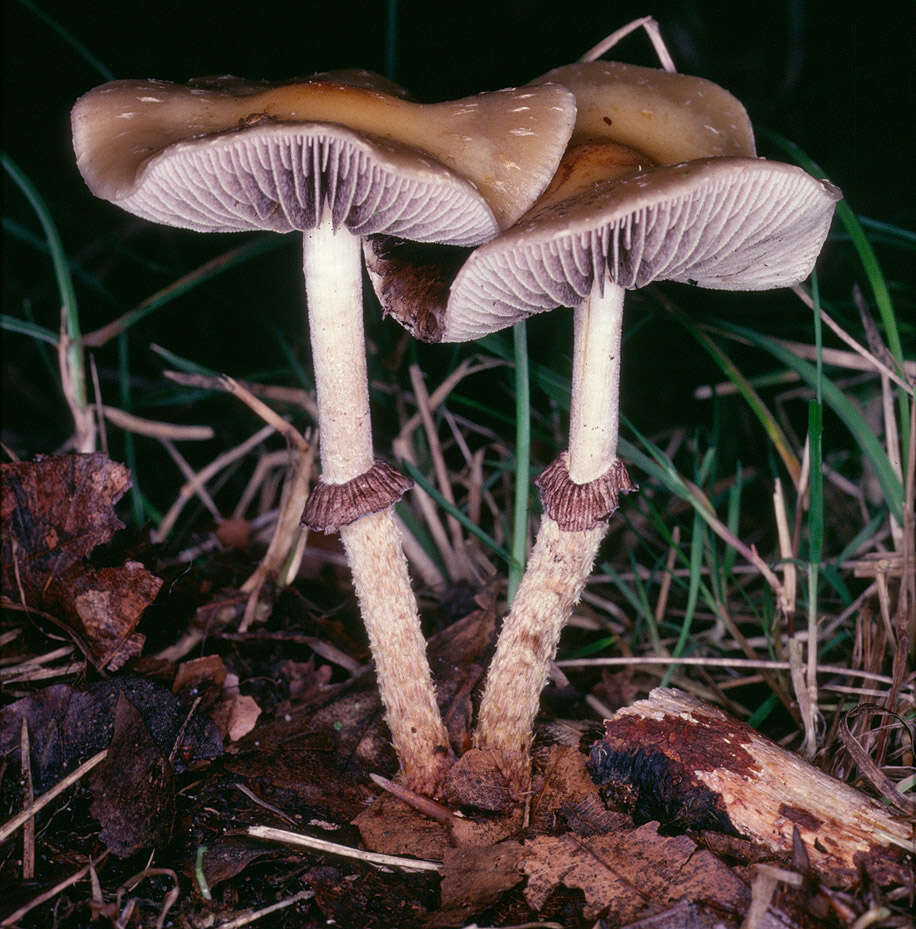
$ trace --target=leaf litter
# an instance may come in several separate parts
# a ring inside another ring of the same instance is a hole
[[[45,638],[66,636],[90,661],[92,680],[48,685],[17,680],[0,715],[1,800],[8,815],[22,807],[20,733],[24,723],[30,736],[28,763],[36,794],[42,794],[100,750],[106,758],[37,817],[38,884],[19,884],[3,907],[22,927],[46,925],[50,903],[39,903],[38,888],[58,884],[58,926],[79,925],[91,911],[136,926],[156,925],[168,912],[170,924],[195,927],[227,921],[242,908],[271,914],[269,925],[416,927],[488,925],[739,927],[754,905],[771,915],[754,925],[815,926],[855,909],[845,888],[832,888],[815,873],[739,838],[689,830],[672,835],[653,821],[637,825],[626,807],[627,788],[616,790],[617,808],[590,778],[585,759],[601,732],[558,720],[539,729],[532,789],[521,805],[508,796],[494,759],[472,747],[474,708],[498,627],[498,587],[484,585],[474,601],[455,589],[447,597],[468,605],[429,641],[429,654],[453,751],[457,757],[434,810],[376,787],[369,775],[397,776],[397,768],[364,644],[349,634],[352,602],[339,613],[339,574],[312,572],[308,592],[329,605],[308,602],[296,588],[275,592],[270,628],[236,632],[244,602],[234,579],[245,574],[216,560],[205,568],[171,566],[147,548],[150,569],[131,557],[118,564],[93,563],[123,527],[113,508],[129,486],[127,470],[97,454],[3,465],[3,601],[24,628],[4,641],[5,657]],[[245,830],[273,825],[333,842],[356,856],[265,843]],[[644,689],[631,674],[601,673],[592,695],[603,703],[626,703]],[[425,874],[360,859],[362,849],[432,864]],[[0,869],[13,887],[17,870],[16,839],[6,839]],[[901,892],[863,875],[874,902]],[[92,897],[71,876],[84,874],[92,861]],[[163,647],[157,657],[148,646],[150,634]]]

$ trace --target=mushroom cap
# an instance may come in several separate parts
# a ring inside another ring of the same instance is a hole
[[[384,231],[421,240],[474,245],[514,222],[534,201],[551,178],[573,126],[576,106],[571,92],[554,84],[499,91],[448,103],[422,105],[376,89],[364,71],[274,86],[227,78],[183,85],[151,80],[116,81],[96,88],[77,100],[72,116],[74,146],[80,170],[92,192],[148,219],[201,231],[237,231],[268,228],[279,232],[314,227],[326,202],[334,221],[359,234]]]
[[[555,306],[578,306],[597,283],[601,288],[606,281],[631,290],[657,280],[674,280],[722,290],[762,290],[795,284],[809,274],[826,237],[840,192],[831,183],[817,180],[795,166],[753,158],[714,157],[661,167],[593,185],[564,200],[550,200],[534,208],[513,228],[472,252],[453,282],[442,326],[442,341],[464,341],[480,337]]]
[[[531,82],[534,87],[546,82],[556,82],[569,88],[576,95],[577,115],[571,145],[594,140],[606,139],[634,148],[658,164],[672,164],[694,159],[715,156],[736,156],[753,157],[756,153],[752,127],[744,106],[730,93],[713,82],[698,77],[622,63],[597,60],[574,63],[556,68]]]

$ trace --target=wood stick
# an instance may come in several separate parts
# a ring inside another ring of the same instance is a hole
[[[913,825],[842,781],[838,781],[714,707],[674,689],[654,689],[648,698],[623,708],[606,722],[606,736],[592,747],[588,765],[593,778],[613,801],[632,807],[637,820],[657,819],[668,827],[712,829],[742,836],[791,861],[795,831],[803,843],[812,869],[832,886],[852,886],[865,870],[875,882],[886,885],[905,881],[911,872],[914,847]]]

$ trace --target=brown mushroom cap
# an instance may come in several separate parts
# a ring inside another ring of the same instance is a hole
[[[532,314],[558,306],[575,306],[605,280],[631,290],[656,280],[672,280],[723,290],[760,290],[795,284],[809,274],[824,242],[840,192],[828,182],[817,180],[795,166],[759,159],[719,157],[654,168],[625,178],[596,184],[570,198],[537,206],[509,231],[473,251],[453,283],[443,327],[442,341],[462,341],[477,338],[512,324]]]
[[[658,164],[667,164],[713,156],[752,156],[756,154],[752,127],[744,107],[732,94],[711,81],[675,72],[599,60],[569,64],[552,70],[531,82],[534,87],[544,82],[556,82],[569,88],[576,95],[577,109],[576,123],[570,145],[598,139],[608,139],[636,149]]]
[[[576,104],[569,90],[552,84],[499,91],[448,103],[421,105],[371,88],[364,79],[355,86],[331,75],[318,80],[270,86],[229,78],[184,86],[161,81],[115,81],[92,90],[77,101],[72,114],[74,145],[80,169],[92,192],[148,219],[203,231],[235,231],[262,228],[284,231],[314,227],[326,196],[335,222],[361,234],[385,230],[427,241],[471,244],[484,240],[517,219],[547,185],[572,129]]]
[[[520,224],[541,213],[542,208],[561,199],[576,202],[579,195],[598,200],[611,182],[662,165],[713,157],[755,157],[752,127],[742,104],[722,87],[701,78],[615,62],[593,61],[571,64],[550,71],[527,86],[541,86],[543,82],[560,82],[575,92],[578,110],[571,140],[551,182],[532,211]],[[450,321],[453,312],[463,312],[461,299],[448,303],[449,285],[464,286],[465,277],[455,281],[455,269],[463,257],[378,238],[365,240],[364,251],[371,281],[384,309],[415,335],[429,341],[464,338],[468,332],[483,333]],[[521,317],[499,322],[497,306],[492,322],[495,329]],[[573,287],[561,288],[567,303],[577,293]],[[548,298],[527,312],[553,307]]]

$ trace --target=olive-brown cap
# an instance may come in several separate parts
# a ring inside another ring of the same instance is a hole
[[[94,89],[78,100],[72,115],[74,145],[80,170],[94,193],[148,219],[203,231],[236,231],[265,228],[281,232],[314,227],[326,202],[335,224],[343,224],[358,234],[385,231],[420,240],[474,245],[517,220],[546,186],[563,152],[576,115],[573,94],[556,84],[499,91],[448,103],[420,105],[373,88],[371,81],[325,75],[319,79],[280,85],[253,83],[231,78],[180,85],[162,81],[115,81]]]
[[[555,68],[530,83],[535,86],[545,82],[557,82],[567,87],[575,94],[577,105],[576,123],[570,145],[597,140],[609,140],[634,148],[657,164],[671,164],[698,158],[718,156],[752,156],[756,154],[752,127],[744,106],[731,93],[709,80],[679,73],[616,62],[599,60],[575,63]]]

